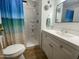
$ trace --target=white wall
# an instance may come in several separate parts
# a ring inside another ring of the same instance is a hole
[[[46,27],[46,21],[48,17],[52,16],[51,19],[52,17],[51,22],[54,23],[55,22],[54,17],[55,19],[55,12],[54,14],[55,6],[55,0],[42,0],[42,18],[41,25],[41,29],[45,29]],[[50,10],[45,11],[44,8],[45,5],[49,5],[48,2],[49,1],[51,2],[49,3],[53,6],[50,8],[48,9]],[[52,22],[52,20],[53,20],[53,21]]]

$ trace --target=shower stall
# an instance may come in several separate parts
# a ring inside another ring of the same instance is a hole
[[[26,35],[26,39],[27,47],[29,47],[39,45],[40,45],[40,38],[41,34],[40,36],[41,32],[41,0],[30,0],[26,1],[25,3],[25,0],[23,4],[24,8],[24,16],[25,26],[25,30],[26,34],[25,37]]]

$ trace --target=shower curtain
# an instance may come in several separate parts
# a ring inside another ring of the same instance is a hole
[[[4,35],[6,42],[6,46],[8,46],[16,43],[20,43],[24,44],[25,43],[24,36],[24,20],[23,7],[23,1],[21,0],[0,0],[0,7],[1,15],[2,23],[4,30]]]

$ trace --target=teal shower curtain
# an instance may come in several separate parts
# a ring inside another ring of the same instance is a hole
[[[2,23],[4,30],[4,34],[7,45],[9,45],[17,43],[24,43],[24,20],[23,7],[23,1],[21,0],[0,0],[0,9],[1,15]]]

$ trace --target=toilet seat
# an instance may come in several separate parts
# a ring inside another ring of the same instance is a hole
[[[4,49],[3,48],[3,53],[5,57],[14,57],[18,56],[24,52],[25,50],[25,48],[23,44],[13,44],[15,45],[11,45]]]

